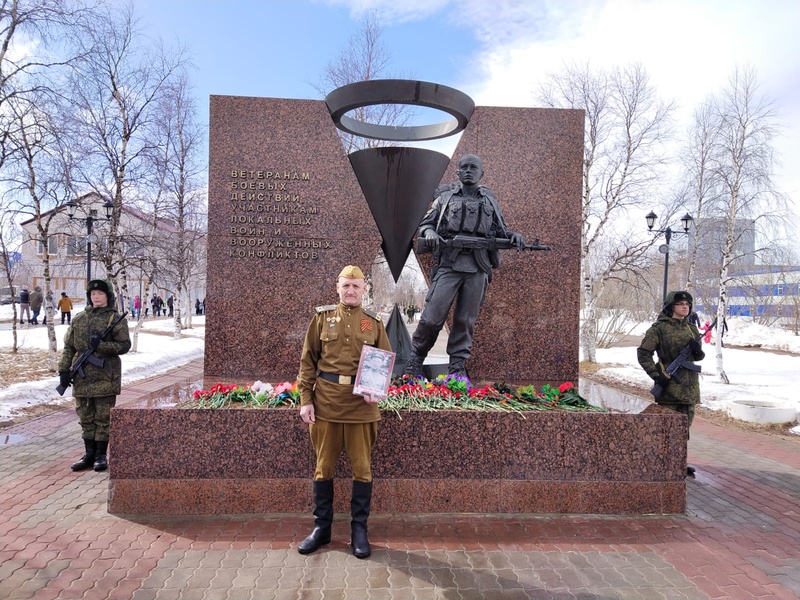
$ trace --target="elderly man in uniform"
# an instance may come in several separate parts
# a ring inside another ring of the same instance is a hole
[[[680,353],[685,346],[690,345],[692,362],[702,360],[705,356],[699,337],[699,330],[689,322],[688,318],[692,310],[693,297],[686,291],[674,291],[667,294],[662,312],[646,332],[637,352],[638,362],[648,375],[664,389],[656,402],[660,405],[687,416],[689,428],[693,422],[695,404],[700,403],[699,374],[695,371],[680,369],[680,382],[666,374],[665,369]],[[687,476],[695,475],[695,468],[687,464]],[[658,364],[653,359],[654,351],[658,356]]]
[[[316,466],[313,483],[314,529],[299,545],[298,552],[307,554],[330,542],[333,517],[334,467],[344,448],[352,467],[351,525],[351,542],[354,556],[365,559],[371,552],[367,534],[367,521],[370,511],[372,488],[371,455],[377,437],[377,421],[381,418],[378,408],[379,396],[353,395],[353,386],[363,346],[368,345],[391,351],[389,340],[379,315],[360,306],[366,287],[364,274],[358,266],[347,266],[339,273],[336,288],[340,300],[338,304],[317,307],[305,338],[298,379],[301,404],[300,415],[303,421],[309,424],[310,437],[316,454]]]
[[[481,238],[509,238],[518,249],[524,246],[524,237],[507,229],[498,203],[491,190],[479,184],[484,174],[482,161],[476,155],[465,155],[459,160],[457,173],[460,183],[446,188],[435,200],[420,224],[419,235],[435,246],[436,269],[421,317],[412,339],[413,350],[403,374],[415,376],[421,374],[424,360],[437,338],[445,322],[451,306],[455,303],[452,326],[448,339],[449,373],[466,376],[466,362],[471,355],[474,326],[483,303],[493,268],[500,266],[499,252],[486,249],[452,249],[440,243],[459,235]]]

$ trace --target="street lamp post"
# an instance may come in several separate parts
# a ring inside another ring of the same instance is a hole
[[[75,217],[78,206],[74,199],[66,203],[69,217],[70,220],[82,220],[86,222],[87,230],[87,285],[91,278],[91,266],[92,260],[91,247],[96,238],[92,232],[93,223],[97,221],[106,220],[110,220],[112,216],[114,208],[113,202],[109,199],[102,205],[105,213],[105,218],[95,217],[96,211],[91,209],[89,216],[85,217]]]
[[[662,305],[666,300],[668,281],[670,243],[672,238],[688,234],[694,219],[688,212],[680,219],[683,231],[674,231],[669,226],[664,229],[653,229],[658,216],[652,211],[645,217],[649,231],[657,235],[664,234],[666,243],[659,247],[659,251],[665,255],[663,284]]]

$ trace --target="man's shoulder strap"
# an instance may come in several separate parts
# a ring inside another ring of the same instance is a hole
[[[362,307],[362,311],[369,316],[378,321],[381,321],[381,317],[380,314],[372,310],[368,309]]]
[[[327,305],[317,306],[315,309],[316,313],[319,314],[333,310],[336,308],[336,304],[329,304],[331,305]]]

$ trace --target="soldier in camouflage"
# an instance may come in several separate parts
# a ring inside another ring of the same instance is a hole
[[[699,334],[697,327],[689,323],[688,317],[692,311],[693,298],[688,291],[674,291],[667,294],[664,307],[657,320],[647,331],[637,351],[638,362],[649,376],[664,389],[661,395],[656,401],[658,404],[687,416],[689,428],[693,422],[695,404],[700,403],[699,376],[697,372],[680,368],[680,383],[666,375],[665,369],[680,353],[688,343],[692,351],[692,362],[701,360],[705,357],[701,342],[695,339]],[[694,475],[695,468],[687,465],[687,475]],[[653,355],[655,351],[659,363],[654,362]]]
[[[121,391],[121,361],[119,356],[128,352],[131,346],[127,322],[123,318],[105,339],[100,339],[101,335],[114,321],[119,316],[114,307],[115,296],[111,282],[107,280],[91,280],[87,287],[87,305],[84,311],[75,316],[65,336],[64,349],[59,362],[59,374],[62,386],[73,385],[73,393],[85,447],[85,455],[71,466],[73,472],[92,468],[96,471],[102,471],[108,468],[107,453],[110,425],[110,410],[115,405],[116,397]],[[83,366],[85,377],[77,376],[71,381],[70,372],[74,359],[91,346],[96,345],[94,355],[104,361],[102,368],[88,363]]]

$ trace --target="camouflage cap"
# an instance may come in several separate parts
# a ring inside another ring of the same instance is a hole
[[[349,265],[344,267],[338,276],[339,278],[358,279],[365,279],[365,276],[362,270],[357,266]]]

